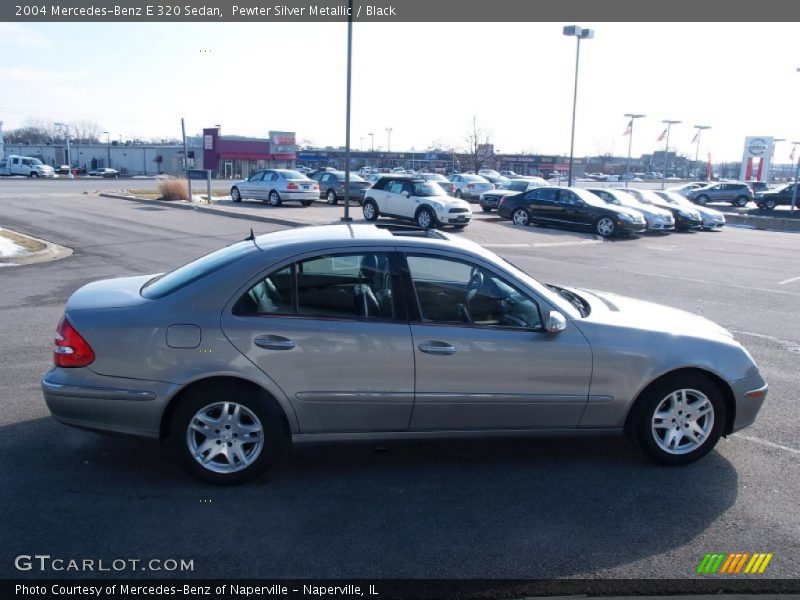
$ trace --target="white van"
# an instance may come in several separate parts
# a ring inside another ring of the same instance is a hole
[[[54,177],[55,173],[52,167],[44,164],[40,159],[33,157],[27,157],[15,155],[10,155],[5,160],[5,168],[0,170],[0,174],[11,176],[18,175],[29,177]]]

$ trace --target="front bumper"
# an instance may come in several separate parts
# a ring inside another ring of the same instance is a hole
[[[673,231],[675,228],[675,223],[662,220],[657,221],[655,220],[648,220],[647,223],[647,231]]]
[[[178,386],[167,382],[146,381],[97,375],[86,368],[78,369],[64,369],[54,368],[43,376],[41,384],[43,395],[50,412],[55,419],[70,426],[102,432],[156,438],[160,436],[161,418],[168,401],[178,390]]]
[[[733,392],[735,403],[735,417],[730,432],[732,433],[740,430],[752,424],[754,421],[766,398],[768,390],[768,386],[764,379],[763,379],[760,374],[747,378],[730,382],[731,388]]]
[[[689,219],[680,216],[676,216],[675,221],[675,225],[677,229],[695,229],[700,228],[704,225],[702,219]]]
[[[616,229],[618,232],[627,233],[641,233],[646,231],[647,227],[646,223],[642,223],[630,222],[618,219],[615,220]]]
[[[719,221],[711,219],[703,219],[703,223],[702,225],[703,229],[709,230],[722,228],[725,224],[725,220]]]

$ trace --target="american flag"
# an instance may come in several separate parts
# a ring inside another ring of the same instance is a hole
[[[665,128],[661,135],[658,137],[657,141],[664,141],[666,137],[667,133],[667,129]]]
[[[631,119],[627,126],[626,130],[624,131],[623,136],[626,136],[631,135],[632,131],[633,121],[633,119]]]
[[[793,146],[792,149],[789,159],[789,160],[793,162],[795,157],[795,150],[796,146]]]
[[[697,142],[699,135],[699,131],[701,130],[697,130],[692,140],[691,139],[691,143],[693,143]]]

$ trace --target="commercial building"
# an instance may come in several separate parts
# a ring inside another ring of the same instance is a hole
[[[295,165],[296,156],[295,133],[271,131],[268,138],[255,138],[235,136],[222,136],[219,126],[203,129],[203,168],[212,170],[213,177],[242,179],[258,169],[290,167]]]

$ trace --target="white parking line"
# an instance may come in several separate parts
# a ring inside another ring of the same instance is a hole
[[[789,283],[800,280],[800,276],[795,277],[791,278],[778,282],[779,285],[781,285]]]
[[[794,454],[800,455],[800,450],[784,445],[771,442],[755,437],[746,435],[739,433],[734,433],[733,437],[741,438],[747,441]]]

